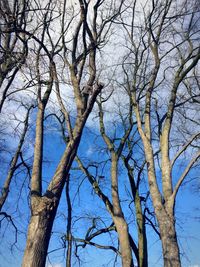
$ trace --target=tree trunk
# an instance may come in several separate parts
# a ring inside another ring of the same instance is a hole
[[[27,240],[23,261],[22,267],[44,267],[47,254],[49,241],[51,236],[51,232],[55,216],[65,182],[66,178],[68,179],[69,172],[70,168],[75,156],[80,142],[83,126],[81,124],[76,127],[77,135],[78,136],[74,136],[74,140],[70,142],[67,146],[62,158],[50,183],[44,196],[38,196],[33,189],[31,192],[31,204],[32,212],[30,224],[29,224]]]
[[[146,139],[144,139],[145,154],[147,163],[148,175],[148,179],[150,191],[157,219],[159,226],[162,245],[164,263],[164,267],[180,267],[181,265],[180,260],[179,249],[176,235],[174,217],[174,202],[170,203],[170,198],[165,199],[165,204],[162,203],[162,197],[159,190],[157,183],[154,159],[152,146],[148,143]],[[166,192],[166,188],[162,190]]]
[[[179,248],[175,229],[175,225],[174,221],[173,216],[169,216],[167,213],[163,214],[162,212],[162,216],[157,216],[159,225],[160,233],[161,238],[163,255],[164,263],[164,267],[181,267]]]
[[[142,209],[140,197],[138,191],[136,191],[135,198],[136,219],[137,223],[138,235],[138,243],[139,261],[139,267],[148,267],[148,259],[147,246],[146,229],[145,225],[145,221]]]
[[[69,190],[70,175],[68,175],[68,178],[66,182],[66,196],[68,212],[67,229],[67,245],[66,262],[66,267],[71,267],[72,247],[72,236],[71,232],[72,216],[72,209],[70,195],[69,193],[70,189]]]
[[[131,188],[132,194],[134,200],[136,215],[137,228],[138,236],[138,246],[137,250],[133,249],[134,252],[137,260],[137,265],[140,267],[148,267],[148,261],[147,244],[146,229],[145,224],[145,220],[142,208],[140,196],[139,197],[138,185],[136,185],[134,178],[133,169],[129,163],[128,162],[129,158],[128,157],[123,159],[128,172],[128,175]]]
[[[131,267],[135,266],[133,264],[131,248],[129,240],[128,227],[126,222],[123,217],[117,217],[117,219],[116,216],[113,219],[115,224],[118,235],[120,246],[122,262],[122,266],[125,267]]]
[[[0,212],[8,196],[10,188],[10,186],[14,173],[15,172],[19,156],[20,156],[21,150],[24,143],[25,138],[28,128],[28,126],[29,114],[32,107],[30,107],[27,112],[26,117],[24,123],[24,128],[21,136],[19,142],[16,152],[11,161],[10,168],[7,176],[3,186],[0,198]]]
[[[123,267],[132,267],[133,265],[132,253],[130,244],[129,239],[128,226],[124,218],[122,210],[120,203],[118,187],[118,155],[114,152],[112,153],[111,176],[112,192],[113,212],[113,220],[115,224],[119,239],[120,249],[121,250],[122,264]]]
[[[29,225],[27,240],[24,257],[23,260],[22,267],[44,267],[45,265],[48,246],[51,235],[52,228],[58,204],[53,202],[53,200],[48,199],[44,196],[43,198],[35,209],[35,212],[33,212]]]

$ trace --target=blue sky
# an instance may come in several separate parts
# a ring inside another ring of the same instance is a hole
[[[190,266],[195,267],[200,266],[200,256],[199,252],[200,236],[200,231],[199,222],[194,217],[200,215],[200,211],[197,211],[199,200],[199,195],[195,193],[191,183],[189,183],[181,189],[178,195],[176,208],[177,216],[177,230],[182,254],[182,267],[188,267]],[[71,171],[71,189],[70,194],[73,201],[73,236],[83,238],[89,226],[91,226],[91,216],[102,218],[107,226],[111,223],[110,215],[106,211],[104,206],[95,194],[91,194],[92,190],[90,185],[83,176]],[[12,185],[10,198],[6,204],[16,223],[23,231],[20,232],[18,237],[19,245],[17,243],[18,249],[14,248],[13,255],[10,250],[10,246],[13,242],[14,238],[14,232],[12,227],[5,224],[5,219],[2,223],[2,230],[5,231],[5,235],[1,234],[2,241],[0,251],[0,267],[17,267],[21,265],[21,259],[25,242],[25,235],[28,215],[27,198],[28,189],[25,186],[22,191],[22,196],[19,202],[19,209],[14,212],[12,204],[14,199],[16,202],[19,196],[13,194],[16,185],[19,186],[19,182],[17,179]],[[54,267],[60,267],[65,266],[64,259],[65,251],[62,249],[61,236],[65,234],[66,228],[67,207],[64,193],[59,208],[53,231],[54,233],[50,244],[49,251],[59,249],[58,251],[49,254],[50,263],[46,266],[50,267],[52,262]],[[58,135],[46,135],[44,159],[50,161],[44,164],[43,179],[48,182],[56,168],[56,164],[61,156],[64,149],[63,143]],[[115,255],[111,251],[101,250],[88,246],[84,249],[79,249],[82,261],[81,266],[86,267],[95,267],[112,266]],[[149,267],[163,267],[162,263],[161,244],[157,236],[153,231],[151,227],[147,227],[149,254]],[[93,144],[101,141],[94,140],[95,136],[90,131],[85,130],[81,145],[78,153],[82,156],[90,156],[94,161],[100,157],[94,153]],[[126,200],[128,195],[125,195],[124,185],[129,182],[125,174],[121,174],[120,179],[122,200]],[[110,240],[106,234],[93,240],[99,244],[109,244]],[[129,227],[134,239],[138,239],[135,230],[135,223],[129,219],[130,224]],[[103,189],[108,193],[109,187],[109,172],[104,183]],[[116,246],[117,237],[116,233],[112,233],[112,240]],[[77,260],[73,257],[75,266],[79,266]],[[103,222],[99,219],[98,224],[103,228]],[[20,184],[26,178],[22,175]],[[80,194],[77,193],[77,189],[80,185]],[[104,160],[108,156],[104,154]],[[121,266],[120,259],[118,265]]]

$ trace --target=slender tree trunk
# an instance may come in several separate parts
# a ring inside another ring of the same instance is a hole
[[[132,267],[133,265],[132,253],[129,238],[128,226],[124,218],[120,203],[118,188],[118,157],[116,153],[112,153],[112,157],[111,176],[112,192],[113,212],[113,220],[115,224],[119,239],[121,253],[122,261],[122,266],[125,267]]]
[[[21,136],[20,139],[17,149],[14,156],[13,157],[11,161],[10,168],[8,172],[8,174],[4,183],[0,197],[0,211],[1,211],[6,200],[8,196],[10,188],[10,186],[14,173],[16,169],[17,164],[19,156],[20,156],[21,150],[24,143],[25,138],[28,128],[28,123],[29,115],[31,108],[32,107],[30,107],[27,112],[26,117],[24,123],[24,128]]]
[[[71,267],[71,263],[72,249],[72,237],[71,230],[72,214],[72,209],[70,196],[69,192],[69,188],[70,176],[68,176],[68,178],[66,182],[66,196],[68,211],[67,229],[67,245],[66,262],[66,267]]]
[[[170,216],[162,213],[162,215],[157,217],[158,219],[159,226],[162,245],[164,263],[164,267],[181,267],[179,248],[176,233],[174,219]]]
[[[148,261],[147,244],[146,231],[144,215],[143,215],[141,203],[140,197],[138,193],[138,191],[136,191],[135,198],[136,220],[137,222],[138,234],[138,243],[139,261],[139,267],[148,267]]]
[[[125,165],[128,171],[128,175],[131,188],[132,194],[134,201],[136,214],[136,218],[138,235],[138,246],[137,255],[134,250],[134,252],[137,259],[137,263],[139,267],[148,267],[148,262],[147,243],[146,230],[145,223],[145,219],[143,213],[140,196],[139,195],[138,189],[136,186],[135,182],[134,177],[131,166],[127,163],[129,162],[125,160]]]
[[[71,267],[71,263],[72,249],[72,235],[70,231],[68,234],[68,245],[67,249],[66,262],[66,267]]]

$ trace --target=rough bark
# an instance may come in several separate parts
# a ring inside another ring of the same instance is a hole
[[[159,216],[158,214],[157,217],[159,225],[161,239],[164,263],[164,267],[180,267],[181,265],[179,249],[176,233],[174,219],[172,218],[174,217],[169,215],[165,212],[159,212]]]
[[[158,187],[156,175],[154,158],[153,154],[153,150],[151,144],[144,134],[141,126],[139,114],[138,110],[136,108],[136,112],[138,123],[138,129],[142,138],[144,146],[147,165],[148,177],[149,186],[154,208],[155,209],[156,217],[158,221],[160,229],[160,235],[162,244],[164,263],[164,267],[174,266],[176,267],[181,266],[180,260],[179,249],[177,240],[176,235],[174,219],[174,202],[169,194],[164,193],[167,198],[164,204],[162,200],[161,194]],[[165,192],[169,192],[168,188],[164,182],[163,185],[165,188],[162,190]],[[171,183],[170,186],[171,189]]]
[[[55,216],[60,199],[62,191],[72,163],[79,145],[82,132],[80,128],[78,132],[80,134],[70,143],[69,143],[58,166],[54,176],[44,196],[41,197],[34,194],[33,193],[31,202],[32,206],[32,213],[28,231],[27,240],[23,262],[22,267],[44,267],[48,248],[49,241],[51,236],[51,232]],[[39,254],[42,260],[37,260]],[[84,125],[80,125],[81,129]]]
[[[170,204],[170,197],[163,204],[162,198],[157,185],[155,172],[155,168],[153,158],[152,149],[146,149],[146,157],[148,164],[148,177],[150,190],[153,203],[155,210],[156,217],[159,225],[161,239],[163,252],[164,265],[165,267],[174,266],[176,267],[181,266],[180,259],[178,243],[177,241],[175,228],[174,211],[174,204],[173,200]]]
[[[119,216],[120,217],[115,216],[114,215],[113,220],[115,224],[118,235],[120,246],[121,255],[122,261],[122,266],[125,267],[133,267],[134,265],[133,266],[132,254],[129,240],[128,227],[126,222],[123,217]]]
[[[22,267],[44,267],[45,265],[48,246],[51,235],[51,231],[57,208],[56,202],[55,204],[52,199],[44,197],[40,200],[39,204],[33,213],[29,225],[28,234],[25,252],[23,260]]]
[[[53,177],[48,187],[44,196],[40,196],[40,192],[32,190],[31,201],[32,216],[30,221],[27,239],[27,243],[24,256],[23,263],[22,267],[44,267],[44,256],[46,260],[46,257],[53,223],[65,182],[69,174],[69,171],[76,154],[81,138],[83,129],[94,104],[96,97],[102,88],[103,87],[99,87],[94,93],[91,97],[88,107],[84,114],[78,116],[75,126],[72,133],[73,139],[70,140],[60,161]],[[40,180],[39,179],[36,183],[32,182],[32,188],[37,189],[37,185],[40,185]],[[38,214],[38,209],[41,210],[43,215],[39,216],[39,218],[35,218],[36,214]],[[45,217],[44,222],[40,228],[41,220],[38,219],[42,216]],[[38,257],[38,252],[42,258],[41,261],[34,259]],[[39,163],[41,159],[41,155],[38,159]],[[41,174],[37,174],[37,177],[41,177]],[[37,243],[42,244],[42,246],[38,246]],[[39,113],[38,117],[42,118]],[[39,173],[42,169],[38,169]],[[39,154],[41,151],[39,148]],[[38,250],[42,250],[39,253]],[[35,165],[37,168],[38,164]],[[38,132],[40,130],[37,128]]]
[[[112,23],[113,16],[106,19],[106,23],[102,23],[101,27],[97,26],[97,9],[103,4],[99,0],[94,7],[94,18],[88,23],[88,18],[87,14],[89,2],[85,1],[79,1],[79,20],[74,12],[69,24],[65,18],[67,13],[66,6],[67,1],[64,1],[62,24],[62,48],[60,49],[60,41],[56,44],[59,47],[52,47],[50,52],[45,45],[47,35],[49,39],[49,43],[54,44],[48,31],[50,23],[48,15],[48,8],[44,20],[43,31],[39,40],[36,36],[34,40],[40,45],[37,56],[36,65],[38,85],[39,87],[38,91],[39,107],[36,130],[36,141],[34,155],[34,160],[31,184],[31,208],[32,212],[29,227],[26,248],[22,267],[44,267],[49,242],[54,219],[64,185],[69,174],[69,171],[77,151],[86,121],[93,108],[97,95],[101,92],[103,85],[97,80],[96,65],[96,51],[101,39],[107,36],[102,33],[104,28],[108,23]],[[43,123],[46,106],[52,87],[54,81],[56,89],[59,104],[64,115],[67,126],[69,141],[62,157],[44,195],[42,195],[42,164],[43,160],[42,156],[43,144]],[[73,127],[70,121],[70,111],[65,108],[60,92],[59,85],[61,81],[56,69],[56,65],[53,61],[55,53],[63,54],[63,62],[69,72],[70,78],[70,83],[73,89],[77,113],[75,123],[73,119]],[[44,50],[50,62],[49,75],[50,73],[49,81],[50,86],[43,95],[43,87],[41,86],[43,71],[40,62],[43,62],[43,57],[42,50]],[[94,88],[87,100],[87,102],[84,106],[84,97],[82,94],[82,87],[83,83]],[[74,19],[73,34],[74,38],[69,42],[66,37],[68,32]],[[117,15],[121,8],[120,6],[118,11],[113,12]],[[34,34],[31,34],[31,38],[34,38]],[[38,209],[42,211],[38,215]],[[43,217],[45,221],[41,221]]]

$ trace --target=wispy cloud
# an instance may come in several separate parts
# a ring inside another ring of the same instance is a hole
[[[52,263],[48,263],[47,262],[46,267],[62,267],[64,266],[60,263],[54,263],[50,264]]]
[[[89,147],[87,151],[86,150],[86,155],[89,156],[91,156],[95,151],[94,147],[90,146]]]

